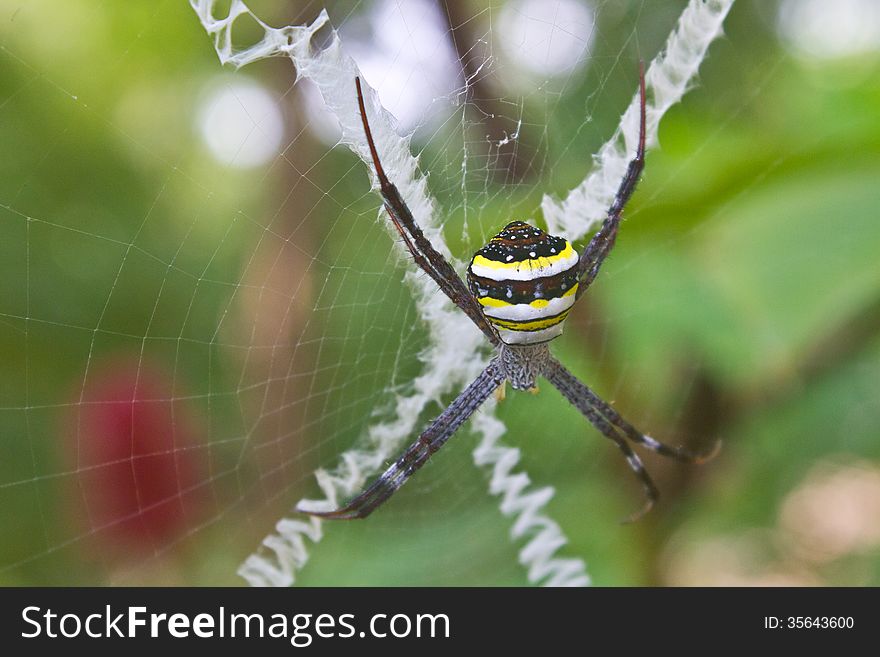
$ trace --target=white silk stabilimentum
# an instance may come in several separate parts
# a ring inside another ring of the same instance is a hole
[[[451,302],[438,303],[435,282],[413,270],[406,275],[417,309],[429,331],[428,343],[420,357],[424,365],[409,395],[396,395],[390,420],[370,425],[360,447],[342,453],[335,469],[315,472],[324,500],[302,500],[300,504],[316,510],[330,510],[361,491],[367,482],[417,434],[420,414],[430,403],[460,389],[476,377],[488,361],[484,337]],[[256,17],[242,0],[231,0],[227,16],[214,15],[229,1],[189,0],[200,21],[213,40],[221,62],[241,66],[278,54],[292,58],[298,76],[312,80],[341,125],[343,141],[373,169],[351,84],[358,71],[353,60],[343,53],[338,35],[331,28],[326,10],[310,25],[271,28]],[[518,554],[530,582],[550,586],[584,586],[591,582],[582,559],[557,557],[557,551],[568,542],[558,524],[546,514],[545,507],[554,494],[552,487],[535,488],[526,473],[518,469],[520,451],[500,442],[506,427],[494,415],[495,404],[491,400],[474,416],[468,426],[481,438],[473,453],[476,464],[490,472],[489,493],[500,497],[501,514],[512,518],[511,539],[525,542]],[[662,54],[651,63],[646,77],[654,99],[648,107],[648,136],[653,140],[662,114],[683,96],[710,44],[721,32],[721,25],[734,0],[690,0]],[[541,205],[549,232],[579,241],[602,218],[617,188],[638,137],[636,102],[625,113],[618,130],[596,157],[593,171],[561,204],[545,197]],[[461,271],[461,263],[452,259],[443,239],[434,202],[410,150],[409,138],[395,134],[391,115],[381,107],[374,89],[363,85],[373,134],[387,175],[394,182],[431,243]],[[322,520],[297,514],[295,519],[281,518],[275,530],[241,566],[238,573],[252,585],[290,586],[310,555],[308,544],[322,540]],[[245,14],[264,30],[262,39],[248,48],[232,47],[232,23]],[[379,219],[397,236],[382,210]],[[314,35],[321,30],[320,46],[311,42]]]
[[[655,143],[660,120],[670,107],[680,101],[697,73],[711,42],[721,35],[723,22],[735,0],[691,0],[681,15],[663,50],[650,64],[646,72],[646,85],[649,97],[646,109],[646,139],[649,146]],[[543,197],[541,206],[547,232],[565,237],[574,243],[580,240],[603,220],[637,147],[639,135],[639,96],[635,93],[614,134],[600,149],[594,157],[594,168],[588,176],[560,202],[547,195]]]

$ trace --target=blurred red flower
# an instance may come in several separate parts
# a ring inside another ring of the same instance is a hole
[[[87,521],[97,537],[127,550],[133,547],[148,550],[160,548],[183,535],[198,521],[204,506],[204,478],[199,475],[201,459],[206,457],[204,435],[195,421],[191,403],[173,379],[156,368],[134,359],[112,361],[91,370],[81,393],[77,395],[68,427],[69,447],[74,456],[76,477],[84,504]]]

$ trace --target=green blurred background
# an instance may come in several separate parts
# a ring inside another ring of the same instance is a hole
[[[363,164],[333,137],[313,94],[281,58],[225,72],[188,2],[113,3],[0,0],[0,584],[237,584],[236,568],[299,498],[319,493],[312,472],[333,465],[417,374],[426,334],[402,280],[411,266],[394,252]],[[664,496],[655,511],[633,526],[617,522],[641,505],[640,489],[615,449],[549,388],[537,396],[510,394],[498,411],[533,483],[557,490],[547,509],[570,539],[560,556],[584,558],[594,583],[606,585],[879,585],[880,573],[880,10],[874,2],[740,2],[735,4],[690,93],[666,115],[614,253],[553,348],[560,359],[637,425],[660,439],[699,445],[721,436],[724,451],[708,465],[691,467],[644,457]],[[416,4],[461,53],[492,52],[492,65],[463,95],[401,83],[391,101],[419,97],[413,146],[444,216],[446,239],[463,260],[510,219],[535,217],[544,191],[561,196],[582,179],[637,85],[637,59],[658,53],[686,2],[586,2],[596,20],[580,64],[558,76],[521,69],[502,46],[526,2],[460,2],[449,12],[426,0]],[[366,522],[329,525],[297,582],[306,585],[516,585],[528,582],[483,473],[472,465],[473,436],[464,431],[388,504]],[[407,39],[394,29],[394,2],[263,2],[250,4],[270,25],[311,21],[324,6],[357,60],[384,49],[403,61]],[[244,130],[218,109],[254,90],[280,118]],[[277,147],[263,158],[251,138],[281,130]],[[213,145],[207,134],[232,134],[232,145]],[[496,144],[518,129],[513,150]]]

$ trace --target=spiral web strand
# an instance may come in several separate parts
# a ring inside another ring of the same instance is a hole
[[[360,490],[419,430],[419,417],[431,402],[467,384],[482,370],[488,359],[483,338],[450,302],[437,303],[433,281],[412,271],[406,278],[417,309],[428,330],[428,345],[421,354],[422,370],[407,395],[397,395],[389,420],[372,424],[361,447],[342,453],[334,470],[319,470],[315,473],[324,500],[301,500],[300,504],[319,510],[331,509]],[[311,80],[340,124],[343,142],[369,164],[370,160],[351,83],[358,72],[354,61],[344,53],[336,31],[318,47],[316,35],[330,26],[326,10],[312,24],[273,28],[259,20],[242,0],[232,0],[226,16],[217,16],[218,4],[215,0],[189,0],[206,32],[213,37],[219,61],[240,67],[271,56],[285,55],[293,61],[299,77]],[[525,543],[519,550],[519,559],[531,583],[552,586],[583,586],[591,583],[582,559],[558,557],[557,551],[568,542],[558,523],[546,514],[546,506],[555,493],[551,487],[535,487],[519,465],[520,451],[501,442],[506,426],[494,415],[495,403],[490,401],[470,422],[470,429],[481,438],[473,454],[475,463],[489,473],[489,493],[500,498],[500,513],[514,520],[509,534],[512,540]],[[680,100],[689,87],[712,41],[718,37],[733,0],[690,0],[661,53],[651,62],[646,75],[650,99],[648,109],[648,142],[655,141],[659,122],[666,110]],[[599,150],[592,172],[561,202],[545,196],[541,204],[548,231],[579,241],[602,219],[637,141],[637,101],[634,97],[613,137]],[[461,263],[451,258],[441,232],[437,209],[410,149],[410,141],[395,134],[392,116],[382,108],[374,91],[366,85],[365,94],[375,139],[388,175],[397,186],[429,240],[461,271]],[[281,519],[256,552],[243,562],[238,573],[252,585],[290,586],[308,561],[310,547],[323,538],[322,520],[297,516]],[[233,48],[232,31],[235,20],[246,14],[263,29],[262,39],[247,48]],[[382,212],[378,218],[391,230]]]

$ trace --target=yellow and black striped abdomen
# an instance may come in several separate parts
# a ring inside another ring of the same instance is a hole
[[[578,282],[578,254],[565,238],[552,236],[524,222],[516,221],[509,224],[474,255],[467,272],[468,285],[487,318],[498,330],[502,341],[508,344],[535,344],[549,341],[562,333],[563,323],[575,299]]]

